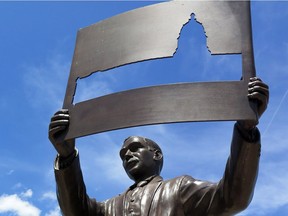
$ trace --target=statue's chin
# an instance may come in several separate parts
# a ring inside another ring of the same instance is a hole
[[[139,176],[140,172],[139,174],[139,170],[137,164],[137,163],[133,164],[134,165],[130,164],[132,165],[126,167],[125,170],[130,179],[134,180],[138,178],[136,177]]]

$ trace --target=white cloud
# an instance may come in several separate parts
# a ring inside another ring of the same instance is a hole
[[[21,193],[20,196],[24,198],[31,198],[33,194],[33,191],[30,189],[29,189],[26,191]]]
[[[17,189],[22,187],[23,186],[22,183],[19,182],[15,184],[12,188],[13,189]]]
[[[56,201],[57,200],[56,193],[55,191],[49,191],[47,192],[46,192],[42,195],[41,200],[45,200],[48,199],[54,201]]]
[[[23,77],[26,88],[26,95],[32,106],[36,107],[43,106],[50,108],[54,111],[60,107],[61,107],[63,100],[69,73],[70,63],[69,61],[65,61],[64,57],[60,55],[55,55],[46,61],[44,65],[31,66],[27,66],[26,69],[25,77]],[[63,87],[63,83],[65,84]],[[50,102],[53,101],[53,103]]]
[[[85,174],[88,178],[95,178],[95,175],[98,173],[101,173],[102,179],[106,181],[107,180],[113,181],[119,184],[128,183],[122,180],[127,179],[125,172],[123,172],[122,163],[118,156],[119,148],[121,147],[114,143],[109,136],[103,136],[99,139],[95,139],[91,138],[85,141],[89,143],[79,145],[81,162],[83,164],[82,169]],[[93,147],[94,143],[105,143],[106,147],[108,147],[101,150],[97,146]],[[98,170],[98,172],[92,172],[89,170]]]
[[[39,209],[32,204],[27,201],[21,199],[18,195],[15,194],[11,195],[7,195],[5,194],[0,197],[0,213],[7,213],[11,212],[18,215],[19,216],[39,216],[41,212]]]
[[[55,207],[49,211],[47,212],[46,210],[45,216],[61,216],[61,213],[60,208],[57,201],[56,191],[48,191],[44,193],[43,193],[40,199],[44,203],[49,203],[49,206],[54,206],[55,204]]]
[[[96,76],[94,76],[87,78],[78,80],[77,83],[76,93],[75,96],[74,103],[76,103],[90,99],[108,94],[112,92],[108,84],[108,81],[104,81],[98,80]],[[95,75],[100,75],[98,74],[97,74]]]
[[[56,208],[52,210],[45,214],[45,216],[61,216],[60,208],[57,206],[58,207],[54,207]]]

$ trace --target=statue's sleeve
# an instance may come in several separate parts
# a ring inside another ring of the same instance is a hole
[[[59,157],[56,158],[55,165],[55,175],[57,187],[57,196],[60,207],[63,215],[66,216],[100,216],[105,215],[102,213],[104,208],[102,203],[98,203],[95,199],[90,199],[86,192],[86,188],[83,179],[82,171],[81,171],[79,158],[78,151],[76,151],[74,158],[68,166],[63,168],[59,168]]]
[[[233,215],[247,208],[253,196],[254,188],[257,179],[261,145],[260,144],[260,134],[257,128],[250,131],[244,131],[236,122],[234,129],[231,146],[230,155],[228,159],[223,177],[218,183],[210,183],[187,178],[182,182],[181,191],[181,198],[184,210],[187,214],[204,215]]]

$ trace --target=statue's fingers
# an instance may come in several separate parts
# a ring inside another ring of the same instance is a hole
[[[63,127],[66,128],[69,124],[69,120],[66,119],[62,120],[64,119],[60,120],[52,121],[49,126],[49,129],[51,129],[55,128],[59,126],[59,127]]]
[[[269,86],[263,82],[258,80],[251,82],[249,82],[248,87],[250,88],[256,86],[261,86],[261,87],[269,89]]]
[[[69,120],[70,118],[69,114],[59,113],[57,115],[55,114],[51,119],[51,123],[52,121],[63,120]]]
[[[261,94],[258,92],[254,92],[250,94],[248,94],[248,98],[253,100],[257,100],[257,101],[261,103],[259,104],[266,104],[268,103],[268,99],[266,95],[262,94]]]
[[[51,139],[55,139],[55,135],[60,132],[66,129],[66,127],[64,126],[56,126],[58,127],[54,127],[50,129],[49,130],[49,138]]]
[[[267,97],[269,97],[269,90],[267,88],[260,86],[255,86],[251,88],[248,88],[248,93],[251,94],[255,92],[257,92],[266,96]]]
[[[262,82],[262,80],[258,77],[252,77],[251,76],[250,81],[258,81]]]
[[[54,115],[63,114],[68,114],[69,112],[69,110],[67,109],[61,109],[57,111]]]

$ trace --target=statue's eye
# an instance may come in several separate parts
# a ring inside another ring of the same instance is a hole
[[[139,148],[135,146],[132,147],[128,149],[132,152],[136,152]]]
[[[141,148],[143,148],[143,146],[139,143],[133,143],[133,144],[129,146],[129,150],[132,152],[136,152],[137,151]]]
[[[122,160],[125,158],[125,157],[126,152],[127,154],[128,148],[130,152],[137,152],[140,148],[144,148],[142,144],[138,143],[133,143],[127,148],[122,148],[120,151],[120,156]]]

